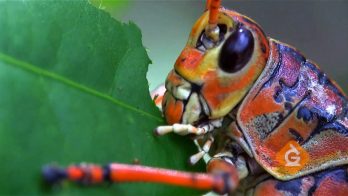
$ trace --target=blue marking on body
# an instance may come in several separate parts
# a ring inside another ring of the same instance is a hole
[[[297,114],[297,118],[299,119],[303,119],[304,121],[308,123],[311,119],[312,121],[313,115],[313,113],[306,107],[305,106],[301,106],[298,110]]]
[[[297,179],[288,181],[280,181],[275,185],[276,189],[283,191],[285,191],[291,194],[292,195],[299,195],[301,192],[302,178],[299,178],[301,179]]]
[[[320,185],[324,179],[329,178],[333,179],[338,182],[348,183],[348,178],[346,170],[346,167],[338,167],[336,168],[322,171],[313,175],[311,175],[314,179],[314,183],[312,187],[308,190],[308,195],[312,195],[315,191]],[[293,180],[285,181],[278,181],[275,186],[277,190],[286,192],[291,194],[292,195],[296,196],[300,195],[302,186],[302,180],[307,176],[299,178]]]

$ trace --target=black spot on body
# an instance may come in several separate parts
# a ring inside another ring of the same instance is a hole
[[[298,133],[299,132],[294,129],[291,128],[290,127],[289,132],[294,138],[297,142],[302,143],[304,140],[302,136]]]
[[[104,181],[111,182],[111,180],[110,176],[111,170],[110,165],[107,165],[103,167],[103,177]]]
[[[266,53],[266,45],[265,47],[264,43],[261,44],[261,49],[263,53]]]
[[[284,105],[285,109],[287,110],[291,110],[292,108],[292,104],[290,102],[286,102]]]
[[[283,100],[283,98],[281,94],[282,92],[281,88],[277,88],[275,94],[273,96],[274,100],[278,103],[281,103]]]

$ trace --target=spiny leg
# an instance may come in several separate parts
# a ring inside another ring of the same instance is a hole
[[[179,135],[184,135],[193,134],[199,136],[203,136],[210,133],[216,128],[221,127],[222,123],[222,119],[217,119],[219,120],[214,120],[204,124],[204,125],[197,127],[193,126],[189,124],[176,124],[164,126],[160,126],[155,129],[154,132],[157,135],[164,135],[168,133],[173,132]],[[196,139],[194,141],[199,150],[199,152],[193,155],[189,158],[189,163],[192,165],[196,164],[197,162],[205,156],[207,158],[204,158],[208,160],[211,158],[206,154],[209,152],[210,148],[213,143],[214,139],[211,135],[208,135],[208,139],[205,142],[201,148]]]
[[[95,164],[89,164],[73,165],[66,168],[62,168],[49,165],[44,167],[42,173],[45,181],[51,184],[56,184],[62,181],[67,180],[82,183],[88,185],[99,184],[105,182],[112,182],[116,183],[129,182],[150,182],[167,184],[188,187],[203,190],[213,190],[218,193],[222,194],[230,192],[234,190],[238,183],[238,174],[233,169],[224,170],[221,166],[224,164],[215,164],[208,174],[204,173],[193,173],[149,167],[137,165],[129,165],[116,163],[112,163],[103,167]]]

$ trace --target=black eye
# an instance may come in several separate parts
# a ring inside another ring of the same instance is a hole
[[[252,33],[248,30],[243,27],[240,27],[230,35],[227,39],[222,47],[221,52],[219,58],[219,65],[222,70],[227,72],[229,73],[233,73],[238,71],[244,67],[247,64],[251,57],[254,49],[254,41]]]

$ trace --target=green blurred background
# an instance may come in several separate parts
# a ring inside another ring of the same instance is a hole
[[[222,0],[222,5],[226,8],[233,9],[250,17],[259,23],[262,27],[267,35],[271,37],[294,46],[305,54],[307,58],[317,62],[322,69],[332,78],[336,80],[347,93],[348,91],[348,84],[347,80],[348,70],[348,1],[279,1],[275,0],[251,1],[242,1]],[[170,0],[166,1],[146,0],[126,1],[118,1],[122,5],[120,9],[112,11],[112,15],[125,22],[130,20],[135,22],[139,26],[142,31],[144,44],[148,50],[149,55],[153,63],[149,68],[148,77],[150,84],[150,89],[152,89],[164,81],[167,74],[172,67],[177,57],[182,49],[185,45],[187,38],[193,24],[203,11],[205,6],[205,0],[199,0],[192,1],[184,0]]]

